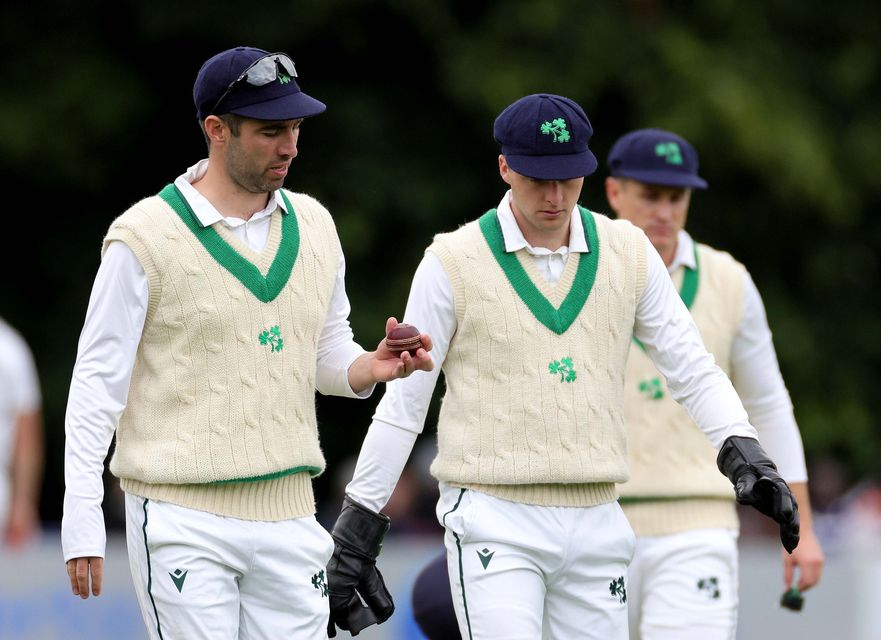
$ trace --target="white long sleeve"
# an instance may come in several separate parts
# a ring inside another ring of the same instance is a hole
[[[807,473],[802,440],[794,414],[793,405],[781,373],[765,311],[760,295],[748,272],[745,276],[744,296],[742,318],[732,346],[731,359],[731,379],[758,434],[760,442],[777,466],[781,476],[789,483],[807,481]]]

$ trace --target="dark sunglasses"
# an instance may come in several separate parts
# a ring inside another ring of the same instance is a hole
[[[213,114],[221,103],[229,94],[238,83],[244,81],[253,86],[258,87],[264,86],[278,79],[283,84],[290,82],[291,77],[297,77],[296,69],[293,62],[289,56],[280,52],[275,52],[259,58],[248,67],[233,81],[227,87],[208,113]]]

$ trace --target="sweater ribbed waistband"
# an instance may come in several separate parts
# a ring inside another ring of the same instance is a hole
[[[307,472],[301,472],[269,480],[249,482],[234,482],[218,484],[149,484],[130,479],[121,479],[120,486],[126,492],[153,500],[162,501],[218,515],[257,521],[278,521],[308,516],[315,513],[315,504],[311,478]]]
[[[637,536],[653,536],[668,535],[690,530],[706,528],[721,528],[739,530],[739,523],[734,500],[728,499],[696,498],[658,499],[648,499],[642,500],[630,498],[622,501],[621,506]]]
[[[504,485],[448,482],[450,485],[482,492],[495,497],[519,503],[546,506],[575,507],[586,507],[604,504],[615,501],[617,497],[616,485],[612,483],[556,483],[517,485]]]

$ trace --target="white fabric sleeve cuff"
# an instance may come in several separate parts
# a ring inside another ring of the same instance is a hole
[[[354,392],[349,383],[348,374],[349,368],[354,361],[367,351],[353,341],[339,346],[318,360],[316,374],[316,388],[322,395],[364,399],[370,397],[375,389],[375,384],[358,393]]]
[[[64,498],[63,516],[61,526],[61,536],[63,556],[65,563],[73,558],[88,557],[105,557],[106,543],[106,533],[103,513],[100,502],[78,498],[67,493]]]

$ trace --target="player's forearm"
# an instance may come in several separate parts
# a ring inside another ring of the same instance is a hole
[[[36,508],[38,502],[44,466],[44,444],[41,412],[37,411],[19,415],[16,423],[16,436],[12,460],[12,499],[13,503],[32,505]]]
[[[796,499],[798,506],[800,525],[802,531],[812,530],[812,512],[807,484],[803,482],[794,482],[789,484],[790,488]]]

